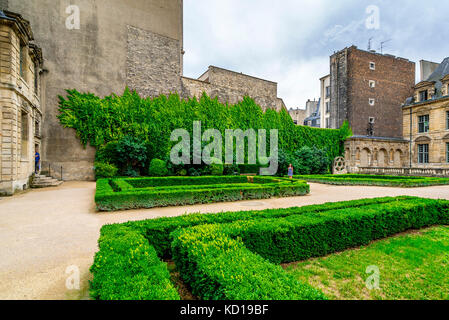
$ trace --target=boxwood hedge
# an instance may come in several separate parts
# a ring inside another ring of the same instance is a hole
[[[278,275],[279,270],[275,268],[275,264],[292,262],[325,255],[353,247],[367,244],[371,241],[389,236],[411,229],[417,229],[438,224],[449,224],[449,202],[425,199],[406,199],[395,202],[319,212],[309,212],[278,219],[252,220],[240,221],[229,224],[204,225],[175,231],[173,235],[172,250],[174,259],[184,280],[192,287],[193,293],[206,299],[319,299],[324,297],[321,293],[302,284],[292,285],[289,279]]]
[[[295,208],[212,214],[197,214],[104,226],[101,231],[100,247],[91,270],[94,276],[91,286],[91,295],[97,299],[179,299],[170,283],[167,268],[158,258],[173,258],[183,278],[195,294],[204,299],[324,299],[324,295],[306,284],[300,283],[286,275],[281,268],[272,263],[296,261],[341,250],[410,229],[417,229],[435,224],[449,224],[449,202],[409,197],[397,197],[359,200]]]
[[[293,176],[297,179],[300,179],[312,182],[336,185],[351,185],[374,186],[387,186],[408,188],[415,187],[422,187],[440,185],[449,185],[449,178],[429,177],[396,176],[378,175],[348,174],[341,175],[301,175]]]
[[[183,177],[127,179],[123,178],[98,180],[95,201],[99,210],[104,211],[186,205],[201,203],[236,201],[250,199],[264,199],[274,197],[300,196],[310,193],[310,188],[306,181],[269,177],[220,176],[222,177]]]

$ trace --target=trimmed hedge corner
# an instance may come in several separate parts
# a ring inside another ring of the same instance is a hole
[[[297,180],[291,181],[282,178],[260,177],[249,178],[240,176],[219,176],[215,177],[166,177],[158,178],[114,179],[98,180],[95,200],[98,210],[107,211],[171,206],[190,205],[200,203],[206,203],[236,201],[250,199],[264,199],[274,197],[300,196],[310,193],[310,186],[304,181]]]

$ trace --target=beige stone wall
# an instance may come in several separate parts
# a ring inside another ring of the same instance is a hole
[[[36,92],[34,83],[35,71],[35,65],[40,63],[32,58],[33,50],[30,50],[28,38],[19,33],[14,24],[1,21],[0,26],[0,194],[12,194],[17,190],[21,190],[29,186],[29,179],[34,171],[34,161],[35,145],[40,145],[40,138],[35,136],[35,130],[36,120],[40,120],[42,116],[38,94],[40,87]],[[23,78],[20,74],[20,52],[21,42],[23,46],[24,66]],[[22,131],[22,118],[27,121],[27,126]],[[24,141],[21,136],[27,136]]]
[[[414,167],[421,168],[449,168],[449,164],[446,158],[446,143],[449,143],[449,129],[447,126],[447,112],[449,112],[449,97],[426,102],[415,105],[407,106],[403,107],[403,134],[405,139],[411,139],[412,143],[412,162]],[[418,144],[429,144],[429,164],[418,164]],[[419,129],[418,118],[423,115],[429,115],[429,133],[419,133]]]
[[[204,91],[213,98],[218,98],[220,102],[234,104],[242,100],[246,96],[252,97],[264,110],[269,108],[278,110],[285,109],[285,105],[281,99],[277,97],[277,83],[257,78],[243,74],[220,68],[211,66],[206,73],[196,80],[184,77],[181,79],[182,83],[182,95],[185,97],[201,96]]]
[[[57,118],[58,112],[58,95],[64,95],[66,89],[74,89],[91,92],[100,96],[123,92],[126,85],[142,90],[148,94],[152,93],[145,88],[155,87],[158,91],[169,79],[170,75],[162,80],[158,77],[161,73],[161,69],[143,68],[140,74],[138,68],[148,62],[148,51],[139,52],[140,48],[146,50],[145,44],[140,45],[151,37],[159,39],[171,39],[169,47],[173,48],[172,42],[176,44],[177,52],[170,54],[169,68],[180,77],[182,73],[182,53],[183,39],[182,0],[78,0],[74,1],[64,0],[21,0],[8,2],[7,10],[19,13],[30,22],[36,43],[42,47],[45,60],[43,81],[42,104],[44,117],[43,122],[43,149],[41,153],[44,167],[50,164],[56,168],[64,167],[64,180],[86,180],[93,179],[93,163],[96,149],[90,147],[84,148],[77,137],[74,130],[62,128]],[[70,16],[66,12],[68,5],[77,5],[80,10],[80,30],[70,30],[66,28],[66,19]],[[160,51],[152,53],[161,57],[167,56],[166,47],[158,44],[154,49]],[[135,37],[130,37],[130,27],[143,31]],[[174,88],[173,83],[166,91]]]
[[[289,113],[294,122],[296,122],[297,125],[304,125],[304,120],[306,119],[307,115],[307,110],[305,109],[293,109],[289,110]]]

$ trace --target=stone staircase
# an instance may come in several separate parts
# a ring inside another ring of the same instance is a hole
[[[31,188],[40,188],[55,187],[59,186],[64,182],[59,180],[43,175],[36,174],[33,177],[31,185]]]

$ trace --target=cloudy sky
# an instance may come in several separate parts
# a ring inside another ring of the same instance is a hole
[[[283,98],[288,108],[293,107],[304,107],[306,99],[319,98],[319,78],[329,73],[329,56],[334,52],[353,44],[362,49],[367,49],[369,39],[372,38],[372,49],[380,51],[380,42],[390,40],[385,45],[384,52],[409,59],[417,63],[417,74],[419,74],[418,63],[421,59],[440,62],[449,55],[449,1],[445,0],[370,0],[279,0],[184,0],[184,28],[185,46],[184,72],[185,76],[198,78],[210,64],[278,82],[279,86],[279,97]],[[376,6],[379,13],[379,20],[376,19]]]

